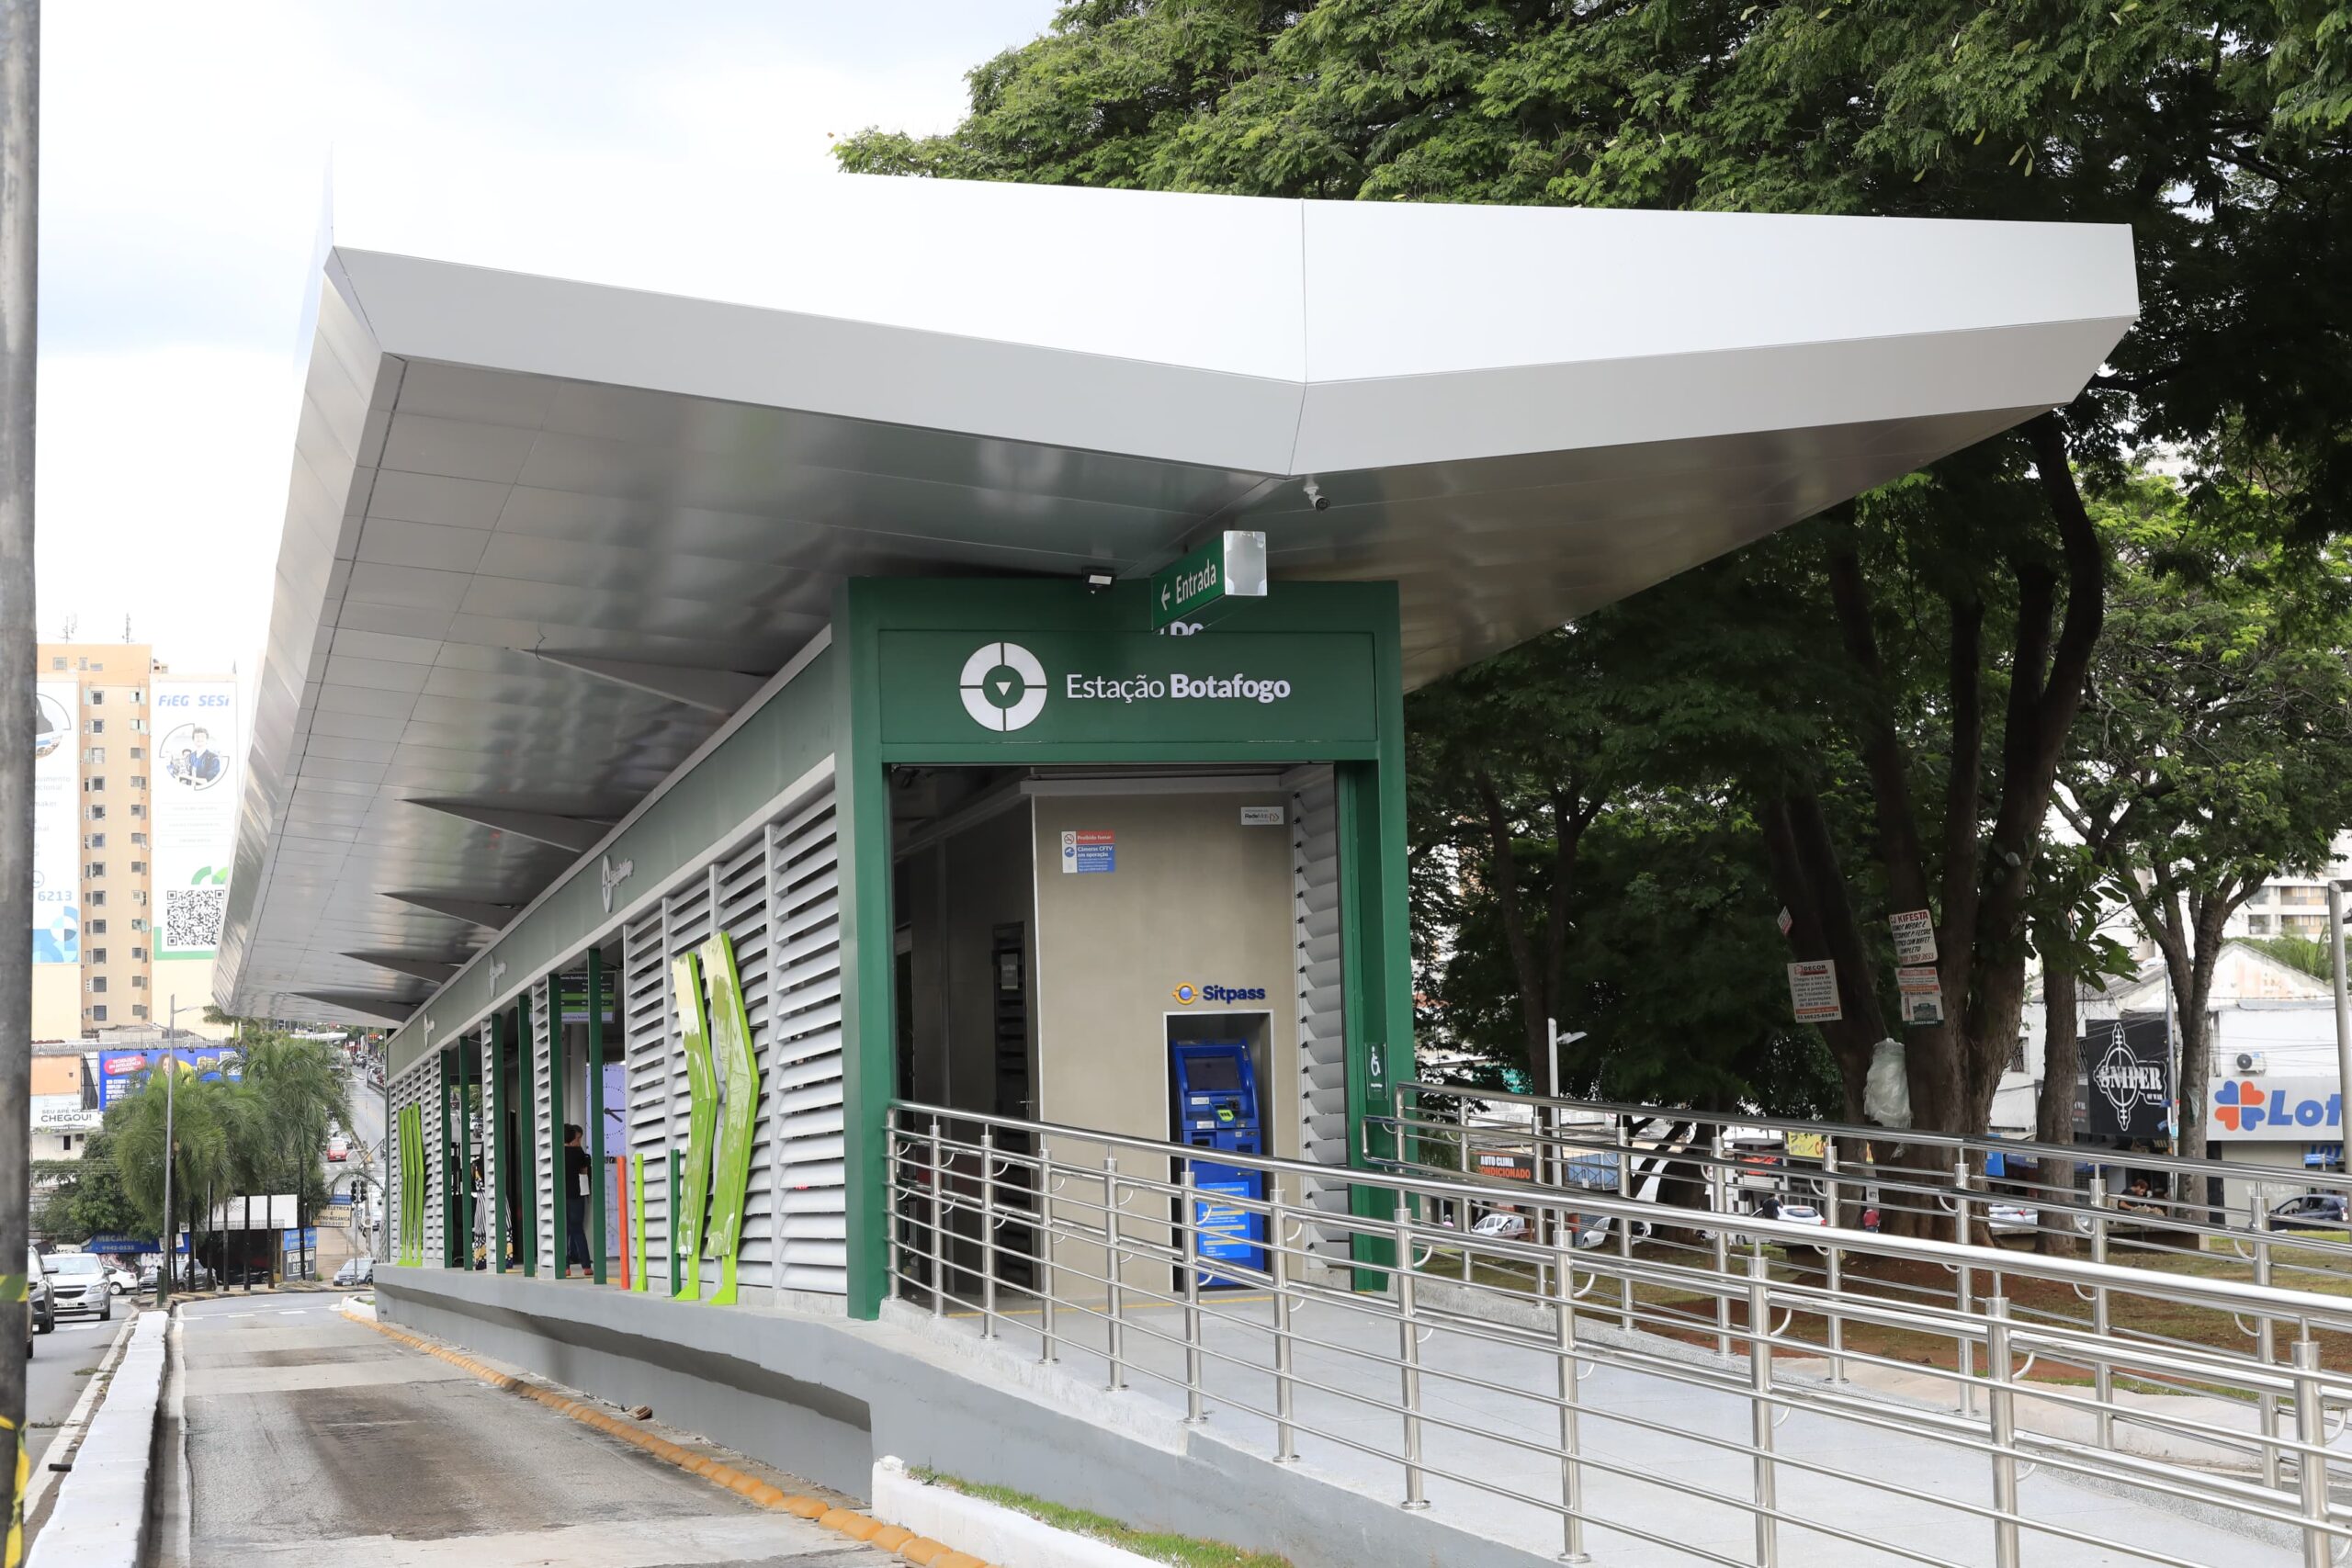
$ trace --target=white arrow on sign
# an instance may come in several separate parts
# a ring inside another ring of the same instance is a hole
[[[1161,595],[1161,607],[1164,611],[1170,604],[1171,592],[1171,585],[1163,581]]]

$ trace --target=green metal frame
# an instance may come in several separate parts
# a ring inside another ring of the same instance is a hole
[[[518,1079],[517,1116],[528,1130],[525,1140],[531,1147],[531,1163],[523,1172],[520,1187],[523,1232],[518,1251],[523,1273],[529,1278],[539,1276],[537,1168],[539,1136],[537,1122],[536,1094],[536,1053],[531,1033],[528,987],[515,1000],[514,1010],[516,1075]]]
[[[603,963],[600,950],[592,945],[586,955],[587,1014],[587,1064],[584,1126],[591,1159],[590,1235],[593,1280],[600,1285],[608,1282],[609,1260],[605,1244],[608,1218],[605,1197],[605,1002]]]
[[[457,1183],[453,1179],[456,1153],[450,1105],[458,1070],[454,1046],[442,1048],[437,1065],[440,1131],[437,1161],[444,1179],[441,1204],[444,1222],[442,1267],[456,1267],[455,1226],[452,1220]]]
[[[1239,605],[1193,647],[1202,654],[1233,633],[1359,633],[1368,637],[1375,733],[1369,742],[1238,742],[1200,739],[1031,744],[982,731],[939,745],[884,741],[881,642],[886,630],[958,631],[977,644],[989,638],[1102,637],[1103,647],[1133,651],[1126,636],[1148,626],[1148,584],[1131,581],[1091,595],[1065,581],[991,582],[985,596],[956,581],[854,580],[834,599],[837,828],[842,861],[843,1088],[850,1314],[876,1317],[888,1285],[887,1117],[895,1090],[892,872],[887,770],[892,764],[1332,762],[1340,800],[1349,1161],[1363,1164],[1365,1118],[1381,1115],[1393,1063],[1410,1062],[1412,1009],[1407,903],[1401,655],[1394,583],[1280,583],[1265,600]],[[1359,1287],[1384,1289],[1393,1247],[1368,1241],[1355,1250]],[[1370,1214],[1379,1204],[1371,1190],[1351,1191],[1351,1212]]]

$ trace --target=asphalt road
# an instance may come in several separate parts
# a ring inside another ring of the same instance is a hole
[[[28,1370],[28,1450],[35,1465],[80,1396],[130,1310],[120,1298],[117,1299],[115,1320],[104,1323],[84,1316],[59,1316],[54,1332],[36,1336],[36,1348]]]
[[[198,1568],[315,1568],[322,1563],[366,1562],[369,1568],[514,1568],[550,1562],[594,1568],[661,1568],[673,1564],[724,1564],[745,1568],[883,1568],[898,1560],[792,1517],[756,1508],[727,1491],[340,1315],[335,1296],[283,1295],[191,1303],[182,1314],[177,1413],[186,1433],[187,1520],[166,1520],[163,1557]]]

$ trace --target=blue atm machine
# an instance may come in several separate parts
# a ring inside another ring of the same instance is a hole
[[[1202,1149],[1256,1155],[1265,1152],[1260,1100],[1250,1045],[1244,1040],[1173,1043],[1170,1045],[1174,1093],[1174,1141]],[[1266,1214],[1239,1205],[1235,1200],[1262,1201],[1266,1195],[1264,1172],[1202,1159],[1192,1161],[1198,1254],[1204,1264],[1222,1262],[1262,1272],[1266,1269]],[[1238,1287],[1253,1281],[1219,1275],[1204,1266],[1200,1283],[1204,1287]]]

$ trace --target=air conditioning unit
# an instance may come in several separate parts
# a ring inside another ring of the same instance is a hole
[[[2248,1074],[2261,1074],[2267,1072],[2267,1055],[2257,1052],[2241,1052],[2236,1055],[2235,1065],[2237,1072]]]

